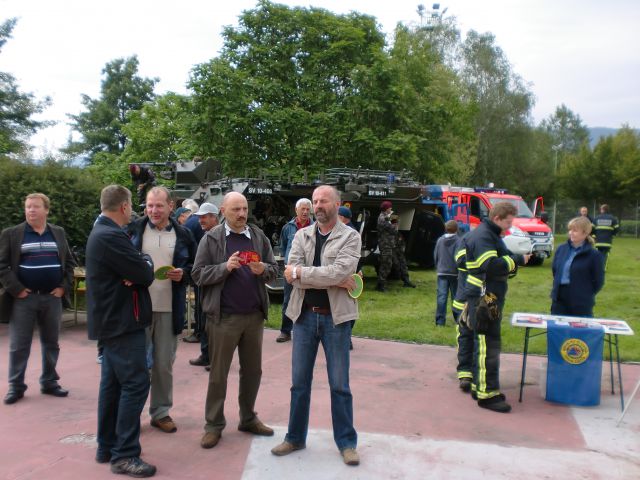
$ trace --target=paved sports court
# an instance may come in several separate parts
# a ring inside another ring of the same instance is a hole
[[[232,366],[226,407],[227,427],[218,446],[211,450],[200,449],[207,375],[202,367],[189,366],[188,359],[197,357],[199,345],[180,342],[175,366],[174,407],[171,413],[179,428],[176,434],[166,434],[149,426],[148,414],[143,412],[141,441],[144,459],[158,467],[156,478],[189,479],[283,479],[513,479],[568,478],[637,480],[640,476],[640,398],[635,400],[619,428],[615,423],[620,414],[619,398],[607,392],[609,377],[604,377],[601,407],[575,408],[544,402],[540,389],[541,368],[547,359],[530,356],[524,402],[516,402],[522,356],[502,355],[501,376],[504,390],[514,410],[507,415],[479,409],[469,396],[459,391],[455,374],[455,352],[453,348],[380,341],[355,338],[351,372],[356,427],[359,433],[360,467],[346,467],[332,440],[328,387],[322,351],[316,366],[309,435],[306,449],[279,459],[268,452],[284,438],[288,416],[291,343],[276,344],[277,331],[265,330],[263,381],[257,404],[260,419],[276,429],[276,437],[261,438],[237,431],[237,362]],[[99,365],[95,364],[96,344],[87,339],[84,325],[63,327],[59,368],[62,386],[71,390],[66,400],[39,394],[39,342],[35,338],[26,379],[29,386],[24,399],[13,405],[0,405],[0,479],[113,479],[108,466],[94,463]],[[8,357],[7,324],[0,325],[0,394],[5,395]],[[640,377],[640,365],[622,366],[627,397]]]

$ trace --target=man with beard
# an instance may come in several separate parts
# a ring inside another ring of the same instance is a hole
[[[358,318],[357,301],[349,296],[348,290],[356,287],[352,276],[356,271],[360,256],[361,240],[357,231],[338,221],[338,209],[340,205],[340,195],[334,187],[324,185],[315,189],[312,198],[316,223],[301,230],[296,234],[285,271],[285,279],[294,286],[286,314],[294,321],[292,357],[292,386],[288,432],[283,442],[271,450],[274,455],[283,456],[305,447],[308,430],[313,372],[319,344],[322,343],[325,354],[331,395],[331,405],[334,439],[345,464],[354,466],[360,464],[357,450],[357,434],[353,425],[353,401],[349,383],[349,350],[352,322]]]

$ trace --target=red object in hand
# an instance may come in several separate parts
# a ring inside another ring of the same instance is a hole
[[[249,263],[256,262],[260,262],[261,260],[260,256],[257,252],[253,251],[240,251],[239,254],[240,265],[246,265]]]

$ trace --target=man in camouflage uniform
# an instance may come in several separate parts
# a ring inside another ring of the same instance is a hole
[[[409,281],[408,271],[404,254],[403,241],[397,227],[397,217],[392,217],[392,203],[389,201],[383,201],[381,205],[381,212],[378,218],[377,228],[378,240],[378,247],[380,252],[379,261],[377,290],[382,292],[386,291],[386,280],[394,265],[398,268],[405,287],[415,288],[415,285]]]

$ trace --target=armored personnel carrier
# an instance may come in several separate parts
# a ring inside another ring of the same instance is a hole
[[[394,213],[398,216],[398,229],[404,241],[407,260],[424,267],[433,266],[433,251],[437,238],[444,233],[444,222],[453,216],[445,202],[423,202],[423,187],[406,172],[339,168],[328,169],[312,181],[295,181],[282,177],[265,176],[261,178],[251,177],[222,177],[218,162],[211,159],[202,162],[194,161],[178,162],[175,167],[175,187],[173,193],[177,203],[187,198],[193,198],[199,203],[208,202],[220,205],[225,194],[234,191],[244,194],[249,201],[250,221],[261,227],[271,242],[277,259],[283,261],[279,246],[281,228],[295,215],[295,202],[301,198],[311,198],[313,189],[322,184],[334,185],[341,194],[342,204],[351,209],[354,223],[362,235],[362,256],[365,264],[377,264],[377,222],[381,201],[392,201]],[[274,293],[282,290],[282,279],[280,278],[267,287]]]

